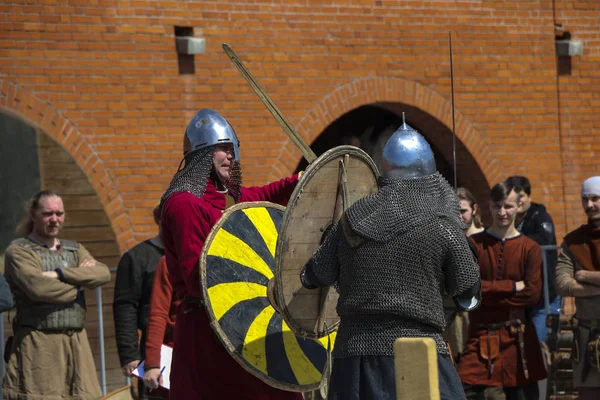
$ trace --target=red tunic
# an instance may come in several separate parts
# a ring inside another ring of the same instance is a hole
[[[145,369],[156,368],[160,368],[160,360],[161,348],[163,344],[173,347],[174,328],[177,309],[182,300],[175,297],[169,278],[165,257],[162,256],[157,266],[154,277],[150,301],[146,340]],[[163,388],[152,390],[146,389],[148,395],[155,397],[168,398],[169,391]]]
[[[458,373],[463,383],[476,385],[512,387],[520,387],[546,378],[546,372],[535,328],[525,309],[537,306],[540,297],[542,286],[542,252],[540,247],[532,240],[523,235],[510,239],[500,240],[485,232],[471,236],[478,250],[482,285],[482,304],[478,309],[469,313],[470,320],[469,337],[458,367]],[[489,335],[499,335],[499,354],[495,358],[490,372],[488,361],[483,359],[480,353],[480,337],[488,335],[488,329],[477,324],[502,323],[517,319],[525,320],[523,338],[525,356],[529,377],[525,377],[517,333],[509,327],[502,327]],[[515,292],[515,283],[523,280],[526,286],[522,291]]]
[[[229,354],[216,337],[210,325],[207,313],[202,309],[198,309],[192,304],[184,301],[178,309],[175,328],[174,349],[170,379],[171,383],[170,398],[177,399],[250,399],[254,400],[271,399],[302,399],[301,395],[273,388],[244,370]],[[204,194],[200,199],[187,192],[173,193],[164,205],[163,217],[161,222],[165,252],[171,283],[178,296],[202,297],[199,275],[199,258],[204,242],[212,227],[220,218],[226,206],[226,199],[224,194],[217,192],[210,179]],[[297,175],[260,187],[242,188],[240,201],[269,201],[285,206],[297,182]],[[185,309],[193,309],[186,314]]]

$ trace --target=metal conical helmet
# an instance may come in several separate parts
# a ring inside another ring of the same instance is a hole
[[[437,171],[433,153],[428,143],[422,135],[410,126],[406,124],[403,112],[403,123],[390,138],[384,147],[382,165],[384,176],[394,179],[403,179],[414,178],[433,174]]]
[[[240,161],[239,148],[239,142],[236,133],[226,119],[217,112],[211,109],[203,109],[198,111],[188,125],[186,132],[187,138],[189,139],[192,151],[219,144],[225,143],[229,143],[233,144],[235,160]]]

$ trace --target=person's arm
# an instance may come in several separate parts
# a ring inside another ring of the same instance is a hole
[[[516,281],[510,280],[495,280],[491,281],[487,280],[482,280],[482,293],[484,302],[486,298],[493,298],[504,297],[509,296],[515,293],[516,287]]]
[[[337,280],[339,272],[339,260],[337,256],[337,247],[339,243],[343,238],[341,223],[338,222],[333,226],[322,244],[308,261],[301,273],[301,279],[302,283],[306,288],[313,289],[318,287],[329,286],[333,285]]]
[[[77,268],[59,268],[55,269],[60,280],[67,283],[89,289],[94,289],[107,283],[110,282],[111,277],[109,268],[104,264],[97,261],[91,255],[82,245],[80,245],[77,254],[79,265]]]
[[[118,265],[115,283],[113,306],[113,315],[115,326],[115,334],[120,362],[125,376],[129,376],[136,364],[140,362],[141,357],[138,346],[138,332],[137,328],[138,314],[142,289],[142,268],[137,263],[128,251],[122,257]]]
[[[540,210],[534,217],[532,224],[533,232],[528,233],[526,236],[533,240],[541,246],[544,245],[556,245],[556,240],[554,226],[553,221],[551,217],[546,211]]]
[[[144,368],[147,370],[153,368],[160,368],[160,360],[161,348],[163,344],[173,298],[173,290],[168,275],[165,257],[162,257],[157,267],[154,277],[150,301],[148,323],[146,333],[146,356]]]
[[[42,271],[41,264],[41,259],[31,250],[19,245],[10,245],[5,254],[5,275],[8,281],[17,287],[22,292],[33,301],[60,304],[65,304],[70,303],[76,300],[78,294],[78,290],[75,286],[45,275]]]
[[[268,201],[286,206],[292,193],[298,182],[298,174],[285,178],[260,187],[252,187],[242,188],[242,201]]]
[[[470,241],[459,227],[451,224],[447,224],[440,239],[441,244],[444,240],[446,244],[446,252],[444,262],[445,284],[445,290],[448,295],[452,296],[456,304],[462,309],[474,309],[479,305],[481,298],[481,286],[480,269],[477,262],[478,256],[476,247],[472,247]]]
[[[165,211],[163,217],[166,228],[163,232],[168,231],[172,237],[172,241],[178,262],[177,266],[185,283],[187,292],[191,296],[201,298],[202,294],[199,282],[199,260],[203,247],[205,241],[211,229],[210,220],[210,216],[206,210],[204,210],[193,195],[188,193],[183,193],[179,194],[175,194],[172,199],[169,199],[165,205]]]
[[[524,280],[515,282],[515,293],[501,301],[500,304],[516,307],[533,307],[537,305],[540,299],[542,288],[542,267],[543,263],[542,258],[542,249],[537,245],[532,245],[527,252],[527,259],[525,260],[524,275]]]
[[[155,389],[162,385],[163,381],[161,373],[161,350],[165,337],[171,307],[174,299],[174,295],[170,281],[165,257],[162,257],[157,267],[154,278],[150,302],[149,317],[147,329],[146,344],[146,357],[144,367],[145,372],[144,377],[144,384],[150,389]]]
[[[566,243],[561,244],[562,250],[558,258],[558,261],[556,269],[556,286],[558,295],[568,297],[588,297],[600,295],[600,287],[593,284],[575,280],[576,273],[574,272],[576,263],[573,255],[566,244]]]
[[[596,286],[600,286],[600,271],[579,270],[575,273],[574,277],[578,283],[590,284]]]

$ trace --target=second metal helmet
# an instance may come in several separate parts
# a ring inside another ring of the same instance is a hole
[[[236,134],[234,130],[225,118],[217,112],[211,109],[202,109],[196,113],[188,125],[186,131],[186,135],[190,142],[192,151],[223,143],[233,143],[234,155],[236,161],[240,161],[239,148],[239,142]]]
[[[403,123],[390,138],[384,147],[382,165],[383,163],[383,175],[389,178],[396,179],[406,179],[419,177],[433,174],[437,171],[433,153],[428,143],[422,135],[411,127],[406,124],[403,112]]]

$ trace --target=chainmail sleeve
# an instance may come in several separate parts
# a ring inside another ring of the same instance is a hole
[[[337,281],[338,277],[340,264],[337,253],[338,246],[343,237],[342,229],[340,224],[336,223],[332,227],[329,233],[327,233],[324,241],[305,266],[305,272],[306,276],[311,283],[318,286],[331,286]]]
[[[459,226],[449,221],[442,221],[443,231],[446,232],[444,236],[446,240],[445,246],[446,254],[444,258],[445,288],[447,294],[451,296],[459,295],[470,289],[480,281],[480,270],[473,253],[469,245],[467,238]]]

